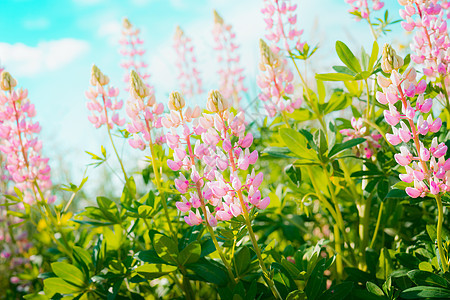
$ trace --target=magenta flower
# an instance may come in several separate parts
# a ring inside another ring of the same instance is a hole
[[[147,86],[135,71],[131,71],[130,92],[130,96],[126,104],[126,111],[131,120],[127,125],[128,132],[132,134],[132,138],[128,139],[130,145],[143,151],[149,143],[156,143],[160,144],[166,140],[158,137],[156,130],[162,127],[161,120],[161,116],[164,110],[164,107],[162,103],[156,103],[155,97],[152,90]]]
[[[412,198],[423,197],[429,193],[436,195],[442,192],[450,191],[450,172],[450,160],[446,161],[444,157],[447,151],[447,146],[443,143],[438,143],[437,138],[434,138],[428,148],[420,139],[420,135],[425,136],[430,132],[434,133],[439,131],[442,125],[440,118],[433,119],[430,113],[425,121],[422,114],[430,111],[432,104],[432,99],[424,100],[423,93],[426,85],[423,79],[418,83],[416,79],[416,71],[410,68],[401,74],[396,70],[402,66],[391,68],[390,79],[378,74],[378,83],[382,89],[382,93],[377,95],[377,99],[381,104],[386,104],[385,99],[389,97],[399,99],[401,103],[401,113],[389,102],[389,110],[384,111],[385,120],[392,126],[392,134],[386,134],[386,138],[393,146],[413,140],[414,149],[409,149],[405,146],[400,146],[400,151],[394,157],[398,164],[405,167],[406,174],[400,174],[400,179],[407,183],[414,183],[414,187],[405,188],[407,193]],[[388,44],[383,51],[383,63],[394,61],[395,52]],[[417,96],[415,107],[411,105],[412,98]],[[414,155],[410,150],[414,150]]]
[[[239,103],[241,99],[241,93],[247,91],[243,84],[244,77],[243,74],[243,68],[240,67],[240,57],[236,50],[240,47],[235,43],[235,34],[232,30],[231,25],[225,24],[224,21],[216,11],[214,11],[214,16],[215,22],[213,31],[213,35],[215,44],[214,49],[217,53],[217,60],[221,67],[218,73],[220,76],[220,90],[225,98],[231,102],[235,108],[239,108]]]
[[[261,90],[259,97],[265,103],[264,106],[269,116],[274,117],[277,113],[290,112],[290,113],[299,108],[302,102],[302,97],[295,98],[294,94],[293,77],[293,73],[287,68],[287,61],[278,54],[274,53],[263,40],[260,40],[261,61],[259,66],[260,72],[257,79],[257,83]]]
[[[128,90],[128,85],[130,81],[130,73],[133,69],[140,77],[146,83],[150,77],[146,70],[148,66],[143,57],[146,52],[143,46],[143,40],[139,37],[140,33],[140,29],[134,27],[127,18],[123,18],[123,22],[122,37],[119,42],[122,46],[120,53],[124,58],[120,65],[125,69],[123,81],[127,84],[126,90]]]
[[[191,39],[186,36],[181,28],[178,26],[175,33],[174,37],[174,41],[173,48],[175,49],[177,56],[176,66],[178,69],[178,78],[181,90],[183,94],[191,97],[196,94],[202,94],[202,81],[200,77],[200,73],[197,68],[196,65],[197,60],[194,54],[194,47],[191,42]]]
[[[97,128],[98,128],[105,124],[111,129],[116,125],[120,127],[125,124],[125,119],[120,117],[118,111],[123,107],[123,101],[118,99],[119,89],[112,86],[108,86],[109,81],[109,77],[105,75],[99,70],[97,66],[93,65],[91,78],[90,82],[93,87],[89,88],[90,89],[84,93],[90,102],[87,102],[87,108],[93,113],[87,119]]]
[[[382,146],[378,142],[382,136],[381,134],[368,132],[366,126],[362,126],[364,125],[362,118],[357,119],[353,116],[351,120],[352,129],[344,129],[339,132],[344,135],[343,141],[346,141],[357,138],[365,138],[366,142],[357,146],[357,154],[358,158],[361,154],[366,158],[371,158],[375,152],[377,148],[379,148]]]
[[[48,164],[49,159],[42,157],[41,151],[42,147],[42,143],[37,136],[41,129],[39,123],[32,121],[36,114],[34,104],[27,98],[28,94],[27,90],[19,89],[15,89],[17,82],[7,71],[1,72],[0,86],[1,90],[0,97],[0,151],[6,156],[5,168],[14,182],[16,186],[24,194],[23,201],[30,204],[36,201],[46,201],[50,203],[55,202],[55,197],[50,195],[50,190],[52,186],[52,182],[50,178],[50,167]]]
[[[384,2],[380,0],[345,0],[345,2],[351,5],[353,7],[348,11],[353,14],[357,15],[357,20],[365,19],[368,20],[370,19],[371,8],[374,11],[378,11],[384,7]],[[369,1],[371,2],[371,5],[369,5]]]
[[[253,141],[252,133],[245,133],[245,125],[244,114],[241,112],[235,115],[228,110],[229,106],[227,102],[218,91],[210,91],[207,107],[213,113],[201,115],[197,106],[193,111],[189,108],[184,109],[184,101],[179,93],[172,93],[169,102],[170,114],[165,117],[162,122],[164,126],[170,129],[167,139],[173,141],[169,145],[174,151],[173,160],[169,159],[168,164],[173,171],[184,170],[190,175],[187,179],[182,172],[175,181],[175,186],[182,195],[182,200],[176,203],[177,208],[184,212],[190,212],[184,219],[188,224],[192,225],[200,223],[198,208],[202,210],[204,220],[211,226],[216,226],[218,221],[227,221],[242,214],[253,206],[259,209],[265,209],[271,200],[267,197],[262,199],[259,189],[262,181],[263,173],[256,174],[254,170],[244,179],[240,174],[242,170],[247,170],[249,166],[255,164],[258,157],[258,152],[248,150]],[[191,140],[193,135],[200,135],[199,139],[192,145]],[[224,176],[225,169],[230,171],[229,177]],[[196,169],[200,165],[201,169]]]
[[[266,27],[267,34],[265,36],[267,40],[272,41],[274,45],[273,50],[277,54],[280,48],[276,46],[281,41],[283,41],[285,50],[290,52],[294,49],[302,51],[305,44],[301,42],[300,38],[304,31],[296,29],[297,17],[295,11],[298,5],[292,4],[290,0],[264,0],[264,7],[261,11],[264,15],[264,20],[267,26]]]

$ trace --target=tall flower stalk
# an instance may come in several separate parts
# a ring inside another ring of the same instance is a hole
[[[219,89],[225,98],[232,103],[235,108],[239,108],[242,95],[240,95],[248,89],[244,87],[243,81],[246,77],[242,74],[244,69],[240,66],[240,56],[237,52],[238,46],[235,40],[235,34],[232,30],[232,26],[225,23],[222,17],[214,10],[214,21],[213,36],[215,44],[214,49],[217,54],[217,62],[221,65],[221,69],[218,72],[220,79],[220,87]]]
[[[178,76],[179,86],[183,94],[190,97],[203,92],[202,87],[202,81],[200,77],[200,73],[197,67],[197,61],[196,57],[194,53],[194,47],[190,38],[186,36],[183,30],[178,26],[177,27],[173,39],[173,47],[176,53],[177,58],[175,63],[178,70]]]
[[[424,197],[430,194],[435,197],[438,207],[437,241],[442,268],[445,273],[448,269],[448,262],[442,246],[442,226],[443,210],[441,196],[450,190],[450,159],[446,160],[447,146],[443,143],[438,143],[437,138],[433,138],[431,142],[425,137],[429,133],[434,133],[440,130],[442,122],[439,118],[433,119],[430,113],[425,120],[424,116],[430,112],[433,102],[431,98],[425,99],[424,94],[426,87],[425,79],[417,82],[415,69],[409,68],[401,75],[398,70],[401,66],[392,63],[397,59],[396,53],[389,45],[385,45],[385,52],[390,54],[383,58],[382,67],[385,72],[391,74],[389,78],[379,75],[378,82],[383,91],[377,93],[377,99],[381,104],[388,105],[389,109],[384,111],[384,116],[387,123],[392,126],[392,133],[387,133],[386,138],[393,146],[412,141],[414,146],[412,148],[405,145],[400,146],[400,153],[395,154],[395,159],[399,165],[404,166],[406,173],[400,174],[400,178],[404,183],[414,183],[404,190],[411,198]],[[400,100],[401,111],[398,111],[395,105]],[[410,104],[416,99],[414,107]]]
[[[123,106],[123,100],[118,101],[117,97],[119,93],[118,89],[108,85],[109,83],[109,77],[103,74],[99,68],[95,65],[93,65],[92,69],[90,82],[92,86],[85,94],[90,101],[91,102],[87,102],[87,107],[92,113],[92,115],[88,117],[89,121],[97,128],[105,125],[107,129],[108,135],[116,156],[121,167],[126,185],[130,192],[132,190],[129,185],[129,179],[125,170],[122,160],[119,155],[111,135],[111,129],[116,125],[120,127],[125,124],[125,119],[121,119],[118,112]]]
[[[176,234],[173,228],[168,209],[167,202],[161,182],[160,166],[154,148],[157,140],[159,140],[156,135],[156,129],[161,128],[161,116],[164,110],[163,103],[156,103],[155,96],[151,88],[148,87],[138,73],[132,70],[130,77],[130,97],[127,102],[126,106],[126,110],[131,122],[127,125],[127,129],[134,137],[129,139],[129,143],[133,148],[137,148],[143,151],[147,146],[150,149],[152,166],[155,177],[155,184],[160,194],[161,201],[171,234],[176,238]]]
[[[128,91],[130,79],[130,72],[133,70],[141,77],[144,82],[148,82],[150,75],[146,70],[148,66],[144,59],[146,51],[143,47],[144,42],[140,37],[140,29],[134,27],[128,18],[124,18],[122,24],[122,37],[119,42],[122,46],[120,53],[124,58],[121,62],[120,66],[125,70],[123,81],[126,83]]]

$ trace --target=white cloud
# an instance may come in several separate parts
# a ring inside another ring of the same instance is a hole
[[[22,43],[11,44],[5,43],[0,43],[0,57],[4,65],[13,73],[17,76],[31,77],[43,73],[60,69],[69,64],[85,53],[89,50],[89,45],[86,41],[69,38],[59,40],[45,41],[39,43],[34,47],[26,45]]]
[[[30,19],[25,19],[23,22],[23,27],[28,30],[41,30],[46,29],[50,26],[50,22],[49,19],[42,17],[38,17],[40,18]]]
[[[107,39],[109,44],[113,45],[117,45],[119,39],[120,39],[122,27],[121,23],[117,21],[111,21],[107,22],[101,23],[97,32],[98,36],[102,38],[106,38]]]

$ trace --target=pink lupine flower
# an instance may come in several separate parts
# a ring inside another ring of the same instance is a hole
[[[378,76],[378,82],[382,90],[382,95],[377,95],[378,101],[383,102],[387,94],[392,94],[401,101],[402,114],[389,102],[389,110],[384,111],[385,120],[392,126],[392,134],[386,134],[386,139],[393,145],[397,145],[402,142],[406,143],[413,139],[414,148],[408,148],[404,145],[400,147],[400,153],[395,154],[394,157],[398,164],[405,167],[407,174],[400,174],[400,179],[408,184],[414,182],[414,187],[406,187],[406,193],[413,198],[424,197],[429,193],[436,195],[442,192],[450,191],[450,186],[447,178],[450,178],[450,161],[446,161],[444,157],[447,152],[447,146],[443,143],[438,143],[437,137],[433,139],[428,148],[420,139],[420,135],[425,136],[430,132],[434,133],[439,131],[442,125],[440,117],[433,120],[431,113],[425,120],[422,114],[428,113],[431,109],[433,99],[424,99],[423,95],[426,85],[423,80],[417,83],[415,70],[410,68],[401,74],[396,70],[401,67],[401,63],[395,66],[390,65],[395,59],[396,55],[394,50],[389,45],[385,45],[383,52],[383,60],[382,65],[386,66],[386,71],[391,73],[390,78],[386,78],[381,75]],[[415,107],[411,106],[411,100],[417,96]],[[414,117],[418,112],[419,118]],[[395,126],[400,123],[400,127]],[[412,12],[415,10],[409,8]]]
[[[28,93],[27,90],[19,89],[15,89],[17,82],[8,72],[2,71],[0,79],[0,133],[2,138],[0,140],[0,152],[6,157],[5,164],[5,169],[9,174],[8,178],[15,182],[15,186],[23,193],[23,201],[29,204],[35,201],[46,201],[51,204],[56,198],[49,193],[52,186],[52,182],[50,178],[50,167],[48,164],[49,159],[42,157],[41,151],[42,147],[42,142],[38,140],[37,135],[40,132],[41,128],[38,122],[33,122],[33,118],[36,114],[34,106],[27,97]]]
[[[293,89],[289,87],[293,86],[293,75],[287,66],[287,61],[279,55],[274,53],[263,40],[260,40],[261,61],[259,66],[260,72],[257,79],[257,83],[261,89],[261,93],[258,97],[265,103],[265,107],[269,117],[274,117],[277,113],[288,112],[292,112],[300,107],[302,100],[300,97],[296,98],[293,94]]]
[[[194,47],[191,42],[191,39],[186,36],[182,29],[178,26],[175,31],[173,47],[177,55],[176,66],[178,70],[178,79],[181,91],[185,95],[190,97],[197,94],[201,94],[203,92],[202,87],[202,81],[200,77],[200,73],[196,65],[196,58],[194,54]]]
[[[140,29],[134,27],[126,17],[123,20],[122,37],[119,42],[122,46],[120,53],[124,58],[120,65],[124,69],[125,69],[123,81],[125,82],[127,86],[126,90],[128,91],[130,79],[130,72],[133,70],[141,77],[144,82],[147,82],[150,77],[146,70],[148,66],[143,58],[146,51],[143,47],[143,41],[140,37]]]
[[[103,125],[107,125],[111,129],[115,126],[122,127],[125,123],[125,118],[120,118],[119,113],[123,105],[123,101],[118,99],[119,89],[112,86],[108,86],[109,82],[109,77],[105,75],[99,70],[97,66],[93,65],[92,70],[91,78],[90,82],[92,86],[85,94],[86,98],[90,101],[86,104],[89,111],[91,111],[92,115],[88,116],[88,119],[97,129]]]
[[[170,113],[165,116],[162,124],[171,130],[170,135],[175,136],[174,143],[170,146],[173,150],[173,160],[168,160],[169,167],[173,169],[184,170],[189,174],[189,179],[182,172],[175,181],[175,186],[180,193],[189,197],[182,196],[182,201],[175,204],[181,211],[190,213],[184,220],[190,225],[195,225],[204,220],[192,210],[200,207],[204,218],[210,226],[216,226],[218,221],[226,221],[238,216],[253,206],[259,209],[265,209],[270,201],[268,197],[261,199],[261,193],[258,189],[262,181],[262,173],[256,175],[254,169],[245,181],[240,176],[240,170],[245,170],[255,163],[258,157],[257,151],[249,151],[254,137],[249,133],[245,134],[245,125],[244,114],[241,112],[236,115],[230,112],[228,103],[217,90],[209,93],[207,108],[214,113],[201,115],[198,106],[194,109],[186,108],[184,100],[180,94],[175,92],[171,94],[169,102]],[[193,148],[191,142],[193,134],[200,137]],[[228,179],[224,175],[227,168],[231,172]],[[242,196],[247,193],[247,200]],[[189,191],[195,189],[195,193]],[[202,168],[198,169],[199,164]]]
[[[357,119],[353,116],[351,120],[352,129],[344,129],[339,132],[344,136],[343,141],[346,141],[357,138],[365,138],[367,141],[361,144],[356,147],[356,156],[360,156],[362,153],[365,158],[371,158],[376,150],[376,149],[381,147],[378,141],[382,137],[380,134],[373,132],[371,133],[367,131],[367,127],[362,125],[364,125],[362,118]]]
[[[400,16],[404,21],[400,23],[406,31],[411,31],[415,30],[415,35],[409,48],[415,53],[410,56],[415,63],[423,65],[423,73],[432,80],[438,77],[446,78],[449,71],[450,54],[448,50],[450,43],[447,27],[446,17],[442,5],[436,1],[403,0],[399,0],[400,5],[405,6],[400,11]],[[445,83],[448,86],[450,80],[446,80]],[[445,3],[446,8],[449,3]]]
[[[282,40],[284,44],[284,48],[288,53],[296,49],[299,51],[303,51],[305,43],[300,40],[303,30],[298,30],[296,26],[297,18],[295,11],[297,7],[297,4],[292,4],[290,0],[264,0],[264,7],[261,11],[264,16],[264,20],[266,24],[266,29],[267,33],[265,38],[273,43],[274,47],[274,52],[278,53],[279,49],[276,45]]]
[[[384,2],[380,0],[346,0],[344,1],[352,6],[352,8],[348,11],[351,13],[355,14],[357,20],[365,19],[369,20],[370,16],[371,10],[376,11],[381,10],[384,6]],[[369,5],[369,1],[372,2],[370,7]]]
[[[130,123],[127,124],[127,129],[130,134],[132,134],[132,138],[128,140],[131,147],[143,150],[151,143],[153,144],[158,138],[156,129],[162,128],[161,116],[164,110],[164,107],[162,103],[157,103],[152,89],[146,85],[138,73],[133,70],[132,69],[130,77],[130,96],[126,104],[126,112],[130,119]],[[172,164],[172,168],[176,168],[176,164]]]
[[[234,104],[235,109],[239,107],[239,103],[242,97],[241,93],[247,91],[243,83],[244,78],[243,71],[239,63],[240,61],[240,57],[236,50],[240,47],[235,43],[235,34],[232,30],[231,25],[225,24],[224,21],[218,13],[214,11],[214,21],[213,35],[215,44],[214,49],[217,53],[217,60],[221,67],[218,73],[220,77],[220,90],[225,98]]]

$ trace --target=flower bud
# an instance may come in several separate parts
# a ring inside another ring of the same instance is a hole
[[[132,28],[132,24],[130,23],[129,19],[125,17],[122,22],[122,24],[125,29],[130,30]]]
[[[130,91],[131,95],[135,98],[139,98],[143,99],[151,94],[149,89],[145,84],[137,73],[133,70],[131,70],[130,77]]]
[[[397,70],[402,67],[404,63],[403,58],[396,54],[395,50],[388,44],[385,44],[383,48],[381,66],[383,71],[387,73],[393,72],[391,71],[393,70]]]
[[[177,40],[181,38],[184,34],[184,33],[180,26],[177,26],[175,32],[174,38]]]
[[[224,21],[222,17],[218,14],[216,10],[214,10],[214,20],[215,24],[218,24],[223,25]]]
[[[185,107],[185,101],[183,97],[179,92],[175,91],[169,95],[169,99],[168,106],[170,110],[174,110],[178,111]]]
[[[9,72],[4,71],[4,72],[1,73],[0,82],[0,88],[5,91],[7,91],[14,88],[17,84],[17,81],[11,76]]]
[[[211,90],[208,95],[207,108],[210,112],[221,112],[227,110],[229,107],[227,100],[222,97],[221,93],[217,90]]]
[[[93,65],[92,68],[91,75],[91,79],[90,81],[91,85],[96,86],[98,82],[101,86],[107,85],[109,82],[109,77],[103,74],[100,70],[96,65]]]
[[[272,63],[275,59],[275,55],[273,52],[264,40],[260,39],[260,50],[262,63],[267,64],[272,64]]]

